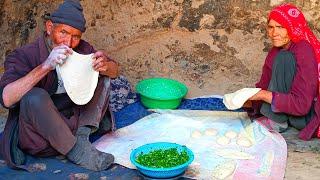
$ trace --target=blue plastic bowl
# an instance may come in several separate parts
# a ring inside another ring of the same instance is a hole
[[[175,143],[165,142],[158,142],[154,143],[146,144],[135,149],[131,152],[130,157],[131,162],[135,165],[140,172],[145,175],[152,178],[171,178],[179,175],[184,173],[188,166],[194,159],[194,155],[192,151],[188,148],[185,146],[180,145]],[[189,160],[185,163],[181,165],[175,167],[167,168],[152,168],[144,166],[136,162],[136,158],[141,152],[143,153],[147,153],[153,150],[157,150],[161,149],[166,150],[164,149],[169,149],[171,148],[176,148],[180,152],[184,150],[186,150],[189,157]]]

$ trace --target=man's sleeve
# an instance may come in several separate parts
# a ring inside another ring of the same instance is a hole
[[[27,74],[30,70],[30,67],[24,62],[27,62],[27,57],[22,51],[18,51],[16,50],[14,51],[6,57],[4,64],[4,69],[5,69],[4,73],[1,78],[0,83],[0,102],[3,107],[7,108],[11,108],[15,106],[14,104],[12,107],[6,107],[3,102],[3,91],[6,86],[7,85],[21,78]]]

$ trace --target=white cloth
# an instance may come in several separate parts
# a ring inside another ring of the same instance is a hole
[[[260,88],[244,88],[235,92],[227,94],[225,94],[223,98],[223,102],[226,107],[231,110],[233,110],[241,108],[246,101],[251,97],[257,93],[262,89]]]
[[[187,172],[182,176],[194,179],[283,179],[285,171],[287,154],[287,147],[284,139],[278,132],[271,132],[257,122],[252,122],[245,112],[208,111],[192,110],[154,110],[157,112],[143,118],[128,126],[116,130],[105,135],[95,142],[94,146],[100,151],[113,154],[115,158],[115,163],[131,168],[135,168],[130,161],[130,154],[132,150],[144,144],[158,142],[170,142],[185,145],[193,151],[195,159],[189,167]],[[224,144],[219,143],[221,138],[229,140]],[[236,136],[232,137],[228,136],[232,131]],[[244,143],[248,141],[249,145]]]
[[[96,87],[97,87],[99,72],[95,71],[92,66],[93,58],[92,59],[93,54],[86,55],[82,55],[75,52],[73,52],[67,59],[65,63],[56,67],[57,72],[60,73],[63,81],[65,90],[70,98],[74,103],[79,105],[83,105],[89,102],[93,96]]]

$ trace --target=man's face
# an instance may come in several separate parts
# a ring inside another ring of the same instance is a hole
[[[46,24],[47,33],[52,41],[54,47],[62,44],[67,46],[71,48],[73,48],[77,47],[80,41],[82,33],[81,31],[71,26],[63,24],[54,24],[50,21],[47,21]]]
[[[272,42],[273,46],[278,47],[286,47],[290,42],[290,40],[287,29],[283,27],[277,22],[272,19],[271,18],[268,24],[267,31],[269,37]]]

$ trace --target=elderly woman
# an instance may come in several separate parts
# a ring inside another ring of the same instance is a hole
[[[276,7],[270,12],[268,21],[267,30],[268,35],[273,45],[267,56],[262,70],[262,74],[260,80],[256,85],[256,87],[263,89],[253,96],[248,100],[252,100],[252,106],[256,113],[259,109],[263,116],[257,119],[271,129],[279,132],[283,132],[290,126],[300,130],[299,137],[304,140],[308,140],[317,135],[320,122],[320,107],[317,98],[319,93],[318,88],[318,63],[320,60],[320,43],[310,29],[301,11],[291,4],[283,4]]]

